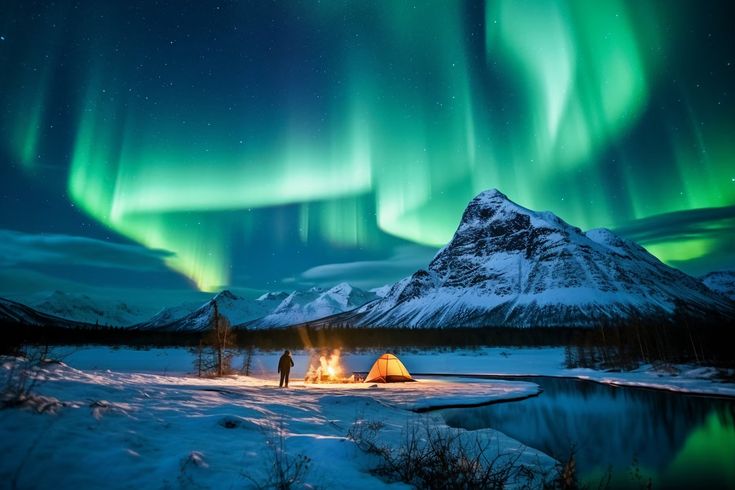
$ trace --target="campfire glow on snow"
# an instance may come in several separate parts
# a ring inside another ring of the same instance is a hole
[[[348,377],[344,375],[344,370],[340,362],[340,349],[335,349],[329,356],[323,355],[319,357],[318,362],[312,361],[304,379],[305,383],[353,383],[363,381],[353,373]]]
[[[349,376],[345,376],[344,369],[340,362],[340,349],[335,349],[329,356],[321,355],[317,361],[312,361],[304,379],[305,383],[355,383],[359,382],[384,383],[415,381],[403,364],[395,355],[388,353],[383,354],[375,361],[367,375],[363,377],[358,373],[353,373]]]

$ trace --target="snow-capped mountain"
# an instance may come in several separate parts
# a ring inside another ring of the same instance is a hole
[[[377,298],[375,294],[352,286],[343,282],[326,291],[317,287],[304,291],[295,291],[286,297],[273,312],[266,316],[249,323],[249,326],[266,327],[277,327],[298,324],[352,310]]]
[[[735,302],[735,271],[718,271],[716,272],[710,272],[701,278],[703,283],[711,290],[729,298]]]
[[[74,321],[105,326],[128,326],[141,322],[147,318],[147,314],[139,309],[123,302],[119,302],[94,299],[86,295],[77,295],[57,291],[31,305],[34,309],[47,314]]]
[[[393,284],[388,284],[383,286],[375,288],[369,290],[369,292],[374,293],[378,298],[382,298],[388,295],[388,294],[393,286]]]
[[[439,251],[426,270],[420,270],[395,284],[384,298],[368,304],[341,318],[356,325],[413,326],[595,326],[602,320],[619,320],[635,316],[658,319],[671,317],[677,304],[684,303],[693,310],[733,315],[733,307],[726,299],[714,294],[698,280],[662,263],[640,246],[605,229],[595,229],[585,233],[550,212],[535,212],[515,204],[499,191],[493,189],[480,194],[470,202],[451,241]]]
[[[278,304],[288,297],[290,293],[284,292],[267,292],[256,299],[259,301],[265,301],[274,302]]]
[[[43,327],[62,327],[66,328],[83,327],[91,327],[91,325],[61,318],[56,316],[37,311],[31,307],[4,298],[0,298],[0,322],[7,324],[20,324],[28,326]]]
[[[214,308],[213,301],[216,301],[219,313],[227,318],[233,326],[264,316],[271,312],[280,302],[278,294],[271,296],[265,295],[255,300],[242,298],[226,290],[217,294],[214,298],[182,317],[173,318],[185,308],[183,307],[177,310],[164,310],[148,321],[136,327],[140,329],[156,329],[174,331],[201,331],[211,328]],[[166,322],[167,317],[172,318],[170,322]]]
[[[147,321],[145,321],[146,328],[156,328],[170,324],[187,316],[199,308],[203,306],[201,302],[187,302],[176,306],[168,307],[162,309]]]
[[[353,287],[346,283],[342,283],[326,291],[316,287],[306,290],[289,293],[281,292],[269,292],[253,300],[241,298],[228,291],[224,291],[215,296],[219,312],[227,318],[234,327],[262,328],[287,326],[301,323],[354,309],[376,298],[375,294]],[[174,318],[174,313],[168,313],[164,310],[149,321],[137,326],[140,329],[153,329],[171,331],[201,331],[210,328],[213,315],[213,302],[209,301],[187,314]]]

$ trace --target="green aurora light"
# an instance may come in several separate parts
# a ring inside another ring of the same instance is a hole
[[[66,188],[73,202],[110,229],[149,248],[171,250],[167,265],[192,279],[201,290],[213,290],[230,284],[233,236],[275,232],[257,228],[253,214],[284,206],[296,206],[299,239],[305,243],[317,239],[337,247],[379,248],[387,235],[428,246],[441,246],[449,240],[469,199],[481,190],[495,186],[526,207],[551,210],[581,228],[617,227],[672,212],[735,206],[733,117],[726,108],[718,110],[685,87],[680,94],[683,109],[664,110],[653,131],[648,126],[659,108],[651,106],[671,73],[686,77],[675,56],[686,34],[682,22],[671,21],[670,5],[664,2],[513,0],[488,1],[483,5],[438,1],[415,6],[405,2],[290,4],[283,13],[296,25],[289,41],[266,56],[258,45],[233,47],[241,59],[213,65],[207,83],[194,80],[208,64],[171,42],[171,52],[141,59],[150,39],[132,40],[114,26],[116,16],[125,16],[121,6],[100,8],[107,16],[70,18],[62,7],[49,13],[57,23],[68,22],[72,39],[92,39],[95,45],[78,49],[69,59],[76,89],[68,102],[73,120]],[[48,102],[58,95],[58,78],[48,44],[60,41],[39,35],[47,41],[31,45],[22,54],[30,66],[45,67],[17,74],[18,83],[1,85],[13,97],[3,118],[3,143],[31,176],[44,177],[35,157],[43,150],[42,129],[53,119]],[[727,246],[720,233],[656,237],[641,242],[663,261],[680,265]],[[171,70],[150,71],[146,82],[140,74],[152,62],[172,64]],[[255,14],[243,6],[231,14],[238,20]]]

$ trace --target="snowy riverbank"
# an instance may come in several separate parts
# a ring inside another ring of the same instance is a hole
[[[37,371],[40,381],[34,391],[59,403],[49,412],[40,414],[26,408],[13,408],[0,411],[0,479],[20,488],[187,488],[246,487],[265,482],[272,471],[275,454],[267,443],[283,444],[289,458],[309,457],[308,469],[301,483],[324,488],[344,487],[346,481],[350,488],[376,488],[389,485],[369,472],[376,461],[356,447],[346,435],[356,419],[380,423],[379,441],[397,448],[405,436],[406,427],[421,425],[452,432],[438,414],[419,414],[410,410],[434,405],[474,403],[535,395],[539,388],[533,383],[493,380],[463,381],[423,379],[417,383],[375,386],[366,384],[313,386],[294,381],[288,390],[278,388],[273,380],[240,376],[212,379],[133,372],[79,370],[64,364],[50,363]],[[548,473],[555,463],[552,459],[492,429],[460,433],[465,437],[477,438],[506,460]],[[4,376],[11,371],[15,361],[5,358],[2,365]]]
[[[676,366],[661,372],[648,365],[632,372],[616,373],[563,368],[563,348],[490,348],[470,350],[398,350],[399,358],[421,382],[391,385],[305,385],[300,381],[313,358],[311,352],[297,351],[290,390],[277,389],[274,368],[280,352],[257,352],[253,359],[253,377],[236,376],[219,379],[202,379],[191,376],[193,355],[184,348],[138,350],[102,347],[56,348],[51,354],[65,362],[44,365],[35,392],[59,402],[53,413],[40,414],[18,407],[0,412],[0,479],[20,487],[91,488],[157,488],[166,487],[207,488],[219,486],[247,487],[267,480],[275,454],[267,442],[282,441],[289,458],[309,457],[308,470],[301,481],[308,486],[339,487],[349,480],[351,488],[375,488],[389,484],[370,473],[376,461],[356,447],[347,434],[356,420],[380,422],[380,441],[395,448],[404,440],[406,429],[419,424],[443,431],[451,431],[437,413],[418,414],[414,411],[450,405],[469,405],[535,396],[539,390],[535,384],[512,380],[512,376],[533,375],[583,378],[610,384],[640,386],[677,391],[735,396],[735,385],[716,381],[713,369]],[[487,429],[462,433],[464,437],[478,438],[504,458],[548,473],[555,463],[551,458],[496,431]],[[365,372],[382,351],[342,352],[341,363],[346,372]],[[439,377],[428,374],[508,376],[507,380]],[[2,365],[3,376],[10,372],[14,362],[7,357]]]
[[[684,365],[676,365],[661,369],[647,364],[631,372],[613,372],[588,369],[567,369],[563,367],[564,349],[560,347],[534,348],[501,348],[442,350],[404,349],[396,352],[411,373],[497,375],[501,376],[522,375],[534,375],[564,377],[573,377],[623,386],[637,386],[683,392],[735,397],[735,383],[720,382],[716,369]],[[103,347],[86,347],[76,350],[72,348],[58,348],[57,353],[69,364],[80,369],[109,369],[116,371],[184,374],[192,372],[192,354],[181,348],[138,350]],[[341,359],[346,371],[367,372],[374,361],[383,352],[378,350],[368,350],[360,352],[343,352]],[[275,368],[280,352],[257,352],[253,360],[253,372],[257,377],[274,378]],[[312,359],[312,353],[297,350],[294,354],[295,366],[292,377],[298,379],[303,377]]]

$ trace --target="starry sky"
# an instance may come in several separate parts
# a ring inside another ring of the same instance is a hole
[[[349,281],[361,287],[381,286],[421,268],[451,238],[466,204],[477,192],[494,186],[525,207],[551,211],[583,229],[607,227],[639,242],[663,261],[694,275],[735,267],[735,46],[732,1],[605,0],[374,1],[203,2],[199,1],[61,1],[3,0],[0,13],[0,295],[15,296],[54,289],[155,299],[230,288],[245,294]]]

